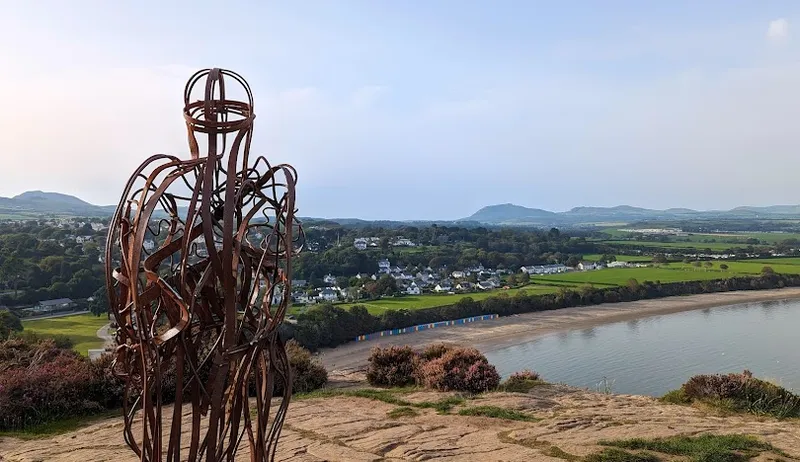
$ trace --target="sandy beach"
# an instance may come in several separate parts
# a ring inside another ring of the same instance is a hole
[[[329,371],[345,372],[365,367],[370,348],[376,346],[401,345],[407,344],[416,347],[441,342],[475,347],[485,353],[528,341],[539,336],[566,330],[583,329],[609,323],[706,308],[754,302],[784,300],[800,298],[800,287],[757,291],[741,291],[671,297],[630,302],[612,303],[583,307],[578,307],[517,315],[463,325],[440,328],[362,342],[352,342],[333,349],[325,349],[320,352],[320,359]]]

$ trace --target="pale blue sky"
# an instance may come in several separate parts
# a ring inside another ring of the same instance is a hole
[[[0,115],[0,143],[4,148],[0,197],[32,189],[61,191],[101,204],[114,203],[130,170],[153,152],[186,153],[181,104],[183,83],[197,67],[226,67],[244,74],[254,89],[257,115],[254,151],[298,167],[301,215],[397,219],[452,219],[467,216],[483,205],[507,202],[559,211],[580,205],[713,208],[800,202],[795,171],[800,171],[800,55],[795,32],[800,4],[792,1],[495,1],[394,1],[178,2],[38,1],[0,2],[0,95],[6,108]]]

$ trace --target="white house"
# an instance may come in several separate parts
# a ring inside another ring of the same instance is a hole
[[[338,300],[338,294],[334,289],[330,288],[323,288],[320,292],[317,298],[326,301],[332,302]]]
[[[143,242],[143,246],[144,250],[148,251],[152,251],[155,247],[155,243],[153,240],[149,239],[148,239]]]
[[[416,283],[412,282],[405,290],[406,294],[411,295],[420,295],[421,291],[422,290],[418,287]]]
[[[554,264],[550,265],[535,265],[521,266],[520,271],[533,275],[534,274],[553,274],[560,273],[568,271],[568,266],[561,264]]]
[[[392,276],[397,280],[405,281],[412,280],[415,278],[410,274],[403,272],[399,273],[396,273]]]
[[[396,239],[392,245],[394,246],[403,247],[411,247],[415,246],[415,243],[408,239],[400,237]]]
[[[77,236],[75,239],[76,243],[80,244],[87,243],[92,241],[92,236]]]
[[[354,241],[354,247],[359,250],[365,250],[368,246],[368,242],[366,238],[356,238]]]
[[[387,274],[391,272],[391,265],[388,259],[383,259],[378,262],[379,273],[385,273]]]
[[[453,271],[451,274],[452,277],[458,279],[465,277],[465,272],[463,271]]]
[[[469,291],[474,289],[474,287],[472,283],[468,282],[460,282],[456,287],[457,290],[464,291]]]
[[[612,261],[614,262],[610,262],[605,265],[609,268],[623,268],[628,267],[631,265],[627,262],[621,261]]]
[[[336,283],[336,279],[333,275],[329,274],[328,274],[323,277],[323,282],[327,284],[334,284]]]
[[[306,280],[296,279],[294,280],[292,280],[291,283],[293,287],[304,287],[307,285],[307,281]]]
[[[602,268],[602,266],[594,262],[580,262],[577,266],[578,269],[582,271],[595,270],[601,268]]]
[[[448,292],[452,290],[452,284],[449,280],[445,280],[436,285],[434,289],[435,292]]]
[[[309,303],[311,300],[306,293],[302,292],[294,292],[292,296],[295,302],[300,303]]]

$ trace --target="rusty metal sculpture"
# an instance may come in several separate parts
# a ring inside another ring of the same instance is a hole
[[[291,394],[291,373],[285,348],[278,334],[290,296],[292,255],[300,250],[303,234],[295,218],[295,170],[289,165],[271,166],[263,156],[251,160],[249,153],[253,130],[253,97],[244,78],[228,70],[208,69],[197,72],[186,84],[184,115],[188,132],[190,159],[182,159],[169,155],[153,155],[138,168],[127,183],[111,224],[106,247],[106,269],[110,306],[118,327],[114,371],[125,382],[124,435],[127,443],[143,461],[232,461],[242,445],[249,449],[251,462],[272,461]],[[166,394],[175,396],[170,418],[163,406]],[[270,409],[274,390],[279,390],[282,399],[276,409]],[[244,92],[244,102],[228,98],[232,89]],[[184,411],[190,414],[190,431],[181,428]],[[198,88],[203,97],[192,101]],[[168,436],[164,429],[170,419]]]

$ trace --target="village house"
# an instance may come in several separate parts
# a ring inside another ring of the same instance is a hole
[[[393,274],[393,276],[396,280],[407,281],[415,279],[412,275],[404,272],[399,273]]]
[[[338,300],[338,295],[335,289],[328,287],[321,290],[317,298],[324,301],[333,302]]]
[[[456,270],[458,271],[453,271],[451,274],[452,277],[456,279],[464,278],[466,275],[467,274],[463,271],[462,271]]]
[[[409,295],[420,295],[421,291],[420,287],[414,282],[413,282],[406,288],[405,293]]]
[[[143,246],[144,250],[149,251],[150,251],[154,250],[155,246],[156,245],[154,241],[150,239],[148,239],[143,242]]]
[[[474,287],[472,283],[464,281],[466,282],[464,282],[459,283],[456,287],[456,289],[460,291],[470,291],[474,289]]]
[[[534,265],[522,266],[520,269],[521,272],[527,273],[531,275],[538,274],[553,274],[562,273],[568,271],[569,269],[566,265],[560,264],[554,264],[550,265]]]
[[[366,238],[356,238],[354,241],[354,247],[359,250],[366,250],[368,246],[368,242]]]
[[[415,243],[410,240],[405,238],[399,237],[392,244],[393,246],[402,247],[412,247],[416,245]]]
[[[293,300],[297,303],[302,303],[306,304],[311,302],[311,300],[307,294],[303,292],[294,292],[292,295]]]
[[[295,279],[291,281],[291,285],[294,287],[299,288],[307,286],[307,281],[302,279]]]
[[[328,274],[323,277],[323,281],[325,284],[329,284],[332,285],[336,283],[336,277],[330,274]]]
[[[383,259],[378,262],[378,273],[387,274],[391,272],[391,265],[388,259]]]
[[[56,311],[67,310],[76,306],[75,302],[68,298],[59,298],[61,299],[56,299],[40,301],[37,305],[27,310],[36,314],[44,314]]]
[[[485,290],[489,290],[494,289],[500,286],[500,280],[496,278],[490,278],[485,280],[478,283],[478,287],[481,289]]]
[[[452,282],[449,280],[444,280],[435,286],[434,291],[437,292],[448,292],[452,291]]]
[[[607,269],[608,268],[624,268],[632,266],[627,262],[621,261],[614,261],[606,264]]]
[[[587,271],[601,269],[602,265],[598,263],[594,262],[589,262],[583,261],[583,262],[578,263],[577,268],[582,271]]]

